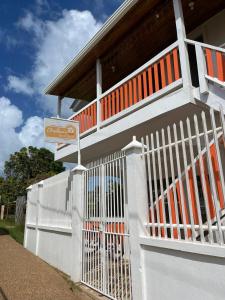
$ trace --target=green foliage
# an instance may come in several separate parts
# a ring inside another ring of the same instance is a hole
[[[7,202],[16,201],[17,196],[21,196],[26,194],[26,188],[30,185],[64,171],[64,168],[61,162],[55,162],[53,153],[47,149],[43,148],[39,149],[31,146],[27,148],[22,148],[21,150],[10,155],[10,159],[5,162],[4,173],[4,177],[0,177],[0,188],[1,202],[5,203]]]
[[[14,221],[12,220],[0,220],[0,233],[3,234],[10,234],[11,237],[15,239],[15,240],[21,244],[23,244],[24,234],[24,226],[20,225],[15,225]]]

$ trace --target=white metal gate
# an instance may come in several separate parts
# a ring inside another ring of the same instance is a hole
[[[125,167],[125,157],[120,155],[120,157],[114,158],[108,161],[88,169],[84,174],[85,190],[84,195],[83,234],[82,267],[82,282],[109,297],[113,299],[131,299],[131,282],[130,259],[129,237],[126,192]]]

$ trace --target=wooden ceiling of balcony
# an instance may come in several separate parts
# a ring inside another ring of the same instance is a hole
[[[103,92],[109,88],[136,69],[156,54],[163,50],[167,46],[176,40],[176,34],[174,14],[171,0],[140,0],[120,21],[86,56],[54,89],[51,94],[56,95],[65,96],[78,99],[84,99],[90,101],[96,97],[96,88],[95,63],[97,58],[100,57],[102,63],[103,83]],[[225,8],[225,0],[220,0],[209,1],[203,0],[198,0],[194,1],[194,8],[192,11],[189,6],[190,0],[182,0],[183,5],[185,24],[188,33],[224,8]]]

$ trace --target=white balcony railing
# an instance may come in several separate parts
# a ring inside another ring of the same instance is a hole
[[[69,118],[80,122],[80,129],[81,137],[85,136],[98,129],[100,129],[121,118],[152,102],[182,86],[181,62],[179,56],[179,50],[178,41],[175,42],[128,76],[102,94],[101,97],[96,99]],[[219,85],[225,88],[225,49],[187,39],[185,39],[186,44],[190,44],[195,47],[199,82],[200,93],[207,93],[209,81]]]
[[[70,118],[80,122],[80,127],[81,137],[90,133],[97,129],[106,126],[110,123],[136,110],[176,88],[182,85],[179,56],[178,45],[179,43],[175,42],[135,71],[108,90],[101,95],[101,97],[96,99],[75,114]]]

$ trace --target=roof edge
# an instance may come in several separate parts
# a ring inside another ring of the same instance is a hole
[[[59,82],[66,77],[67,74],[77,65],[94,46],[115,26],[121,19],[138,1],[139,0],[125,0],[123,4],[111,15],[101,28],[81,50],[75,57],[55,78],[44,90],[45,95],[46,94],[50,94]]]

